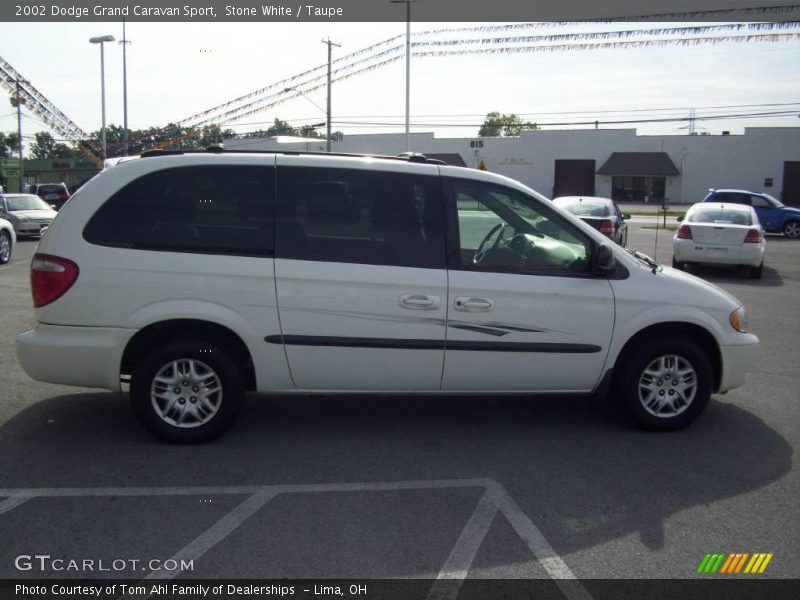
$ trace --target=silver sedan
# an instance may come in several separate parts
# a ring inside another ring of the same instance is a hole
[[[0,199],[0,218],[8,220],[13,226],[17,236],[40,236],[44,230],[51,224],[57,213],[50,205],[36,195],[30,194],[1,194]]]

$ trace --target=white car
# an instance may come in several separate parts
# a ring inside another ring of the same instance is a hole
[[[43,232],[51,224],[57,213],[53,208],[38,196],[33,194],[0,194],[0,217],[10,221],[13,225],[17,236],[40,236]]]
[[[12,223],[4,219],[0,219],[0,264],[6,264],[10,261],[14,247],[16,243],[16,237]]]
[[[693,205],[687,212],[673,239],[673,267],[684,270],[687,263],[742,266],[749,267],[752,278],[761,278],[766,247],[763,230],[754,209],[750,206],[728,203],[703,202]]]
[[[155,151],[106,169],[90,181],[66,204],[40,244],[30,266],[37,328],[16,338],[18,359],[27,373],[36,380],[128,392],[137,417],[157,438],[180,443],[205,442],[231,426],[246,390],[268,393],[316,393],[575,394],[615,390],[609,401],[622,401],[637,423],[650,429],[675,429],[689,424],[703,411],[711,396],[742,385],[756,355],[759,339],[748,331],[746,311],[738,300],[713,285],[610,243],[601,233],[517,181],[478,170],[449,166],[423,157],[370,157],[334,154]]]

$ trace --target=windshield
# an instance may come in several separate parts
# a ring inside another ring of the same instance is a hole
[[[53,210],[50,206],[40,198],[34,195],[22,195],[20,196],[6,196],[7,205],[9,211],[38,210]]]

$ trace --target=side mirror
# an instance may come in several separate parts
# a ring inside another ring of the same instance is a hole
[[[627,213],[623,213],[622,216],[623,220],[627,220],[631,219],[631,214]]]
[[[606,272],[614,269],[615,265],[615,259],[614,254],[610,247],[606,244],[600,244],[595,251],[594,261],[594,265],[597,270]]]
[[[678,216],[676,220],[678,221],[676,222],[682,222],[684,219],[684,215],[680,215],[682,216]]]

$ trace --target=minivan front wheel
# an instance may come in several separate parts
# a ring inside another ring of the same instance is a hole
[[[668,336],[663,338],[643,343],[630,352],[623,365],[619,380],[619,391],[629,413],[640,427],[653,430],[672,430],[682,428],[694,421],[708,405],[712,389],[712,371],[709,359],[703,349],[693,341],[678,337]]]
[[[232,425],[240,409],[244,394],[244,386],[239,370],[223,349],[202,340],[181,340],[167,343],[148,354],[134,371],[131,383],[130,396],[133,410],[144,427],[157,438],[168,442],[184,444],[201,443],[215,439]]]

